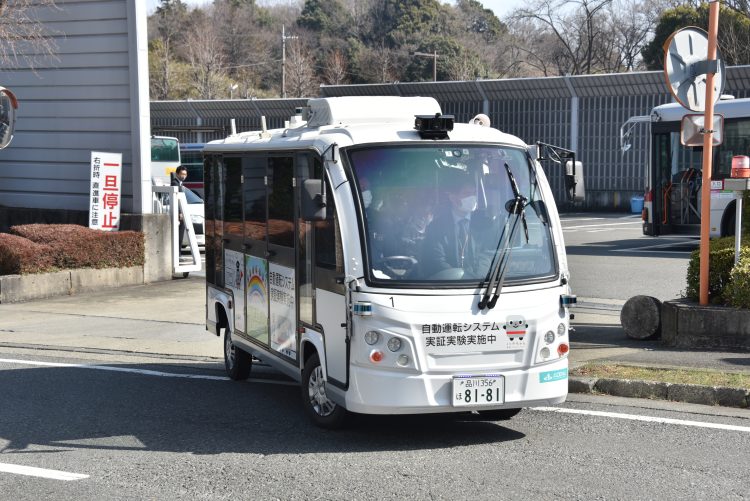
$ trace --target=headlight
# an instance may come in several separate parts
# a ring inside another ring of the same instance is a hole
[[[557,328],[557,332],[558,336],[563,336],[566,332],[567,329],[566,328],[565,324],[561,323],[560,323]]]
[[[364,336],[365,342],[369,345],[373,345],[378,342],[380,335],[377,331],[367,331]]]
[[[396,337],[392,337],[388,340],[387,345],[389,350],[393,352],[394,352],[398,351],[401,347],[401,343],[402,344],[400,339]]]
[[[199,215],[191,215],[190,217],[192,222],[195,224],[203,224],[204,220],[204,217]]]
[[[551,344],[555,339],[555,333],[552,331],[547,331],[544,338],[546,344]]]

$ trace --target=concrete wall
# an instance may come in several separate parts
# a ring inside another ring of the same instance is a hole
[[[129,212],[150,212],[150,177],[147,172],[150,159],[150,113],[148,102],[146,0],[57,0],[55,7],[38,7],[38,16],[57,45],[57,58],[38,59],[33,70],[23,53],[18,62],[8,61],[0,63],[0,84],[13,90],[19,99],[17,129],[11,146],[0,152],[0,206],[48,209],[89,210],[90,154],[91,150],[123,153],[123,210]]]

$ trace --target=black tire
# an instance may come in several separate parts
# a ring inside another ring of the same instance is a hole
[[[245,380],[249,377],[252,365],[252,358],[250,354],[235,346],[232,340],[231,328],[225,327],[224,350],[225,368],[228,375],[232,380],[239,381]]]
[[[500,421],[509,420],[518,414],[522,409],[520,408],[515,409],[511,408],[512,409],[501,409],[481,411],[476,411],[478,415],[479,419],[493,421]]]
[[[347,418],[348,412],[341,406],[328,399],[325,393],[325,382],[318,354],[316,353],[310,357],[305,364],[302,375],[301,386],[301,392],[303,404],[306,413],[318,427],[329,429],[338,429],[343,427]]]

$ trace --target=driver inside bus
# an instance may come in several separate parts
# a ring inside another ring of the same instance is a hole
[[[425,234],[423,246],[423,255],[420,261],[421,272],[427,280],[440,274],[437,278],[453,279],[458,278],[481,278],[486,274],[489,264],[481,251],[484,246],[486,232],[481,230],[478,224],[473,224],[472,219],[478,205],[476,184],[471,176],[462,172],[453,174],[448,177],[446,197],[443,207],[439,208]]]

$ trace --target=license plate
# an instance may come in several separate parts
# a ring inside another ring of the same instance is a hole
[[[452,382],[452,404],[454,407],[463,406],[478,406],[504,403],[504,377],[500,375],[489,375],[485,376],[454,376]]]

